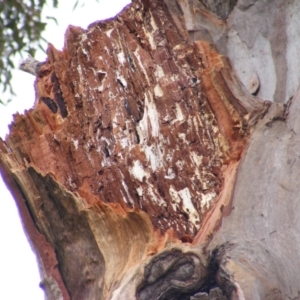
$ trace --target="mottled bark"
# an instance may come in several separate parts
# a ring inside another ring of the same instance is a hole
[[[198,1],[173,0],[157,1],[135,1],[114,19],[94,23],[86,30],[72,26],[67,30],[64,50],[60,51],[49,45],[47,60],[40,70],[36,83],[37,98],[34,107],[23,115],[16,115],[6,141],[0,141],[0,164],[1,172],[17,203],[29,238],[37,254],[43,279],[41,283],[49,299],[296,299],[300,289],[293,261],[298,261],[299,245],[295,236],[300,224],[297,220],[297,169],[298,95],[287,109],[284,104],[272,104],[250,94],[260,94],[262,90],[260,72],[253,76],[247,88],[241,83],[228,59],[207,41],[215,41],[220,50],[229,25],[204,8]],[[241,5],[239,1],[226,22],[231,22]],[[282,261],[282,257],[292,257],[290,262]]]
[[[238,0],[233,9],[226,19],[217,18],[225,13],[230,5],[230,0],[221,1],[224,8],[218,5],[220,1],[209,1],[177,0],[184,9],[186,25],[192,40],[203,39],[216,44],[219,52],[229,57],[240,79],[245,86],[249,85],[254,74],[258,76],[259,84],[258,97],[280,103],[285,103],[291,99],[298,89],[300,79],[298,71],[300,67],[299,45],[298,41],[300,33],[299,19],[300,1],[280,0],[269,1],[259,0]],[[206,6],[217,14],[203,10],[203,5],[199,2],[208,3]]]
[[[223,20],[226,20],[229,15],[232,11],[237,2],[237,0],[199,0],[207,9],[214,13]]]

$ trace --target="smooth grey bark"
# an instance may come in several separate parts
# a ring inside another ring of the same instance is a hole
[[[300,1],[282,0],[267,1],[238,0],[227,19],[222,20],[218,17],[222,13],[216,11],[219,1],[210,1],[217,7],[205,5],[215,13],[210,16],[201,12],[201,4],[195,1],[181,0],[177,0],[181,3],[189,3],[190,13],[185,13],[186,26],[189,31],[192,40],[203,39],[214,43],[217,47],[219,52],[229,57],[240,79],[245,86],[248,86],[253,74],[257,74],[259,82],[259,89],[257,96],[262,99],[269,100],[279,103],[286,103],[295,94],[300,83],[300,77],[298,71],[300,67],[300,47],[298,41],[300,34],[300,22],[298,17],[300,12]],[[222,6],[230,6],[231,1],[222,1]],[[225,14],[227,10],[225,8],[220,10]]]

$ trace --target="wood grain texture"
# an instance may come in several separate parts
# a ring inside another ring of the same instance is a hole
[[[37,253],[44,252],[45,243],[34,242],[35,236],[41,235],[51,247],[52,264],[47,264],[45,256],[39,256],[45,290],[48,284],[58,286],[64,299],[189,299],[203,297],[212,298],[223,291],[210,292],[218,283],[216,279],[217,264],[204,247],[221,224],[224,217],[230,215],[232,208],[231,196],[239,163],[244,154],[253,126],[267,111],[271,103],[250,95],[237,77],[228,59],[218,53],[217,48],[202,40],[191,42],[184,17],[185,11],[176,1],[135,1],[113,19],[95,22],[86,30],[70,26],[65,35],[65,46],[62,52],[49,45],[47,62],[42,66],[35,84],[37,97],[34,107],[23,115],[16,115],[10,127],[10,135],[0,143],[0,154],[3,176],[11,178],[8,185],[19,193],[16,200],[27,205],[21,212],[23,218],[30,216],[34,229],[26,229]],[[223,290],[230,296],[235,286],[229,280]],[[200,12],[213,22],[224,24],[204,11]],[[47,290],[49,299],[53,298]]]

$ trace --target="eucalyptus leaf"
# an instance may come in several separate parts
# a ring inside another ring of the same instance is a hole
[[[12,70],[17,67],[14,63],[16,56],[21,56],[26,52],[30,53],[33,57],[37,48],[43,49],[46,41],[42,36],[42,34],[46,27],[47,23],[42,22],[41,15],[43,8],[47,4],[55,8],[58,6],[58,0],[47,1],[45,0],[0,0],[0,90],[7,91],[12,95],[15,95],[11,85]],[[53,21],[57,24],[57,19],[53,16],[47,16],[46,19]],[[8,103],[8,99],[0,99],[0,104]],[[75,3],[74,7],[83,2],[79,0],[73,0]],[[70,11],[72,8],[72,3],[70,3]]]

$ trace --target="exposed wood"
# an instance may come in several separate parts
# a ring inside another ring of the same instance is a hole
[[[298,284],[296,267],[289,273],[292,263],[299,260],[297,208],[297,160],[298,104],[300,97],[296,97],[287,110],[285,105],[262,100],[250,94],[261,95],[265,82],[256,69],[251,71],[258,76],[249,78],[248,90],[240,81],[227,58],[219,53],[230,23],[242,6],[239,0],[226,22],[219,19],[196,1],[136,1],[123,10],[116,18],[91,24],[87,30],[70,26],[65,35],[65,47],[61,52],[49,44],[47,61],[41,68],[36,83],[37,98],[34,107],[23,115],[16,115],[6,141],[0,141],[0,170],[19,207],[28,236],[37,254],[43,278],[42,283],[49,299],[221,299],[297,299]],[[281,256],[294,257],[286,268],[281,261]],[[283,92],[277,84],[275,101]],[[281,205],[283,200],[290,201],[286,208]],[[208,42],[215,41],[217,48]]]

